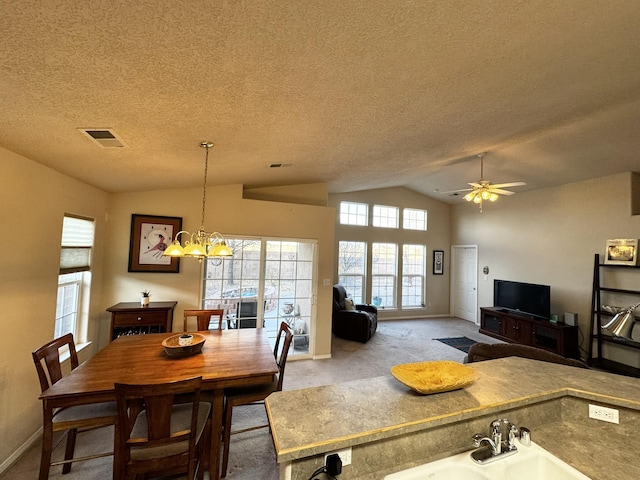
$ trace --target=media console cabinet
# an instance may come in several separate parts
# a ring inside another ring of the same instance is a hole
[[[515,313],[504,309],[492,307],[481,307],[481,322],[479,332],[507,342],[528,345],[544,349],[561,355],[568,358],[580,358],[578,342],[578,327],[566,325]]]

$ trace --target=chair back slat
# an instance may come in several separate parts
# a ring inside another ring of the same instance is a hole
[[[286,322],[282,322],[280,326],[274,347],[274,356],[279,369],[278,376],[277,391],[281,391],[284,377],[284,373],[289,352],[293,338],[293,333]],[[280,343],[283,338],[282,348],[280,348]]]
[[[222,330],[224,314],[224,309],[190,309],[184,311],[184,323],[183,327],[185,332],[188,331],[188,318],[196,317],[196,325],[197,331],[202,331],[209,330],[209,326],[211,322],[212,318],[218,317],[218,330]]]
[[[69,351],[70,370],[76,369],[79,364],[73,336],[71,333],[65,335],[51,341],[34,351],[32,355],[37,372],[42,392],[46,391],[49,387],[56,383],[63,377],[62,366],[60,358],[60,351],[65,348]]]
[[[119,419],[119,436],[115,443],[115,453],[118,457],[118,462],[125,470],[130,468],[134,471],[154,471],[154,469],[171,469],[184,466],[188,472],[192,472],[195,459],[201,384],[201,376],[191,379],[161,384],[149,384],[135,385],[116,383],[115,388]],[[144,449],[156,456],[159,448],[167,454],[160,457],[145,458]],[[176,396],[188,394],[188,401],[175,405]]]

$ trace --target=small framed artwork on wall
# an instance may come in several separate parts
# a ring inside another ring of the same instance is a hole
[[[440,250],[433,250],[433,275],[443,275],[444,271],[444,251]]]
[[[172,242],[175,236],[181,229],[183,218],[160,216],[132,214],[128,272],[179,273],[179,258],[162,256],[164,251]]]
[[[637,249],[638,245],[638,239],[613,239],[607,241],[606,250],[604,260],[604,264],[620,265],[635,266],[637,265],[638,255]]]

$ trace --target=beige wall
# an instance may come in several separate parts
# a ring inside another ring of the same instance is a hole
[[[37,398],[40,392],[31,352],[53,338],[59,265],[62,218],[67,212],[96,219],[96,248],[92,263],[92,300],[89,314],[88,339],[93,339],[98,327],[98,319],[103,308],[101,300],[103,262],[100,254],[103,250],[108,197],[106,193],[63,175],[23,157],[0,148],[0,167],[2,182],[0,193],[0,210],[3,242],[11,245],[11,250],[3,256],[0,272],[0,297],[1,301],[0,322],[3,333],[0,337],[0,470],[42,425],[41,406]]]
[[[202,188],[111,195],[42,166],[22,156],[0,149],[2,235],[4,241],[19,240],[15,249],[4,258],[0,276],[2,280],[0,324],[7,334],[0,337],[0,473],[34,440],[42,422],[39,387],[31,356],[32,351],[53,338],[62,219],[67,212],[96,219],[96,236],[92,270],[92,287],[87,338],[92,344],[81,355],[82,361],[108,343],[109,317],[105,308],[122,301],[138,301],[140,290],[152,290],[152,300],[177,300],[176,318],[181,318],[184,307],[198,305],[200,294],[200,264],[196,261],[183,259],[180,274],[131,273],[127,272],[131,213],[183,217],[183,228],[195,231],[200,225]],[[331,287],[323,287],[322,279],[331,279],[333,275],[335,209],[327,207],[326,185],[313,185],[269,190],[266,195],[269,201],[243,199],[242,185],[208,188],[205,227],[218,229],[226,234],[316,240],[318,247],[317,318],[314,349],[317,356],[331,355]],[[292,191],[296,201],[309,204],[290,204]]]
[[[442,250],[448,252],[450,243],[450,206],[407,189],[399,187],[330,195],[329,204],[339,210],[340,201],[348,201],[365,203],[371,206],[375,204],[408,208],[425,209],[428,213],[427,217],[428,227],[427,231],[412,231],[400,229],[385,229],[370,227],[357,227],[340,225],[338,215],[334,219],[337,239],[367,242],[393,242],[399,245],[404,243],[427,244],[426,308],[401,311],[397,309],[389,310],[379,309],[379,319],[408,318],[423,318],[430,315],[441,315],[449,313],[449,275],[447,267],[444,275],[432,275],[432,250]],[[445,253],[445,267],[449,261],[449,254]],[[337,266],[337,246],[334,262]],[[337,276],[333,279],[337,283]]]
[[[217,229],[231,236],[240,235],[313,239],[318,240],[317,324],[315,354],[319,356],[330,354],[331,286],[323,287],[324,278],[336,282],[334,237],[346,238],[337,221],[334,207],[341,199],[427,209],[429,213],[428,232],[398,232],[398,241],[424,241],[428,248],[427,298],[433,303],[419,316],[449,313],[449,275],[431,275],[431,250],[445,249],[445,265],[448,269],[448,246],[452,244],[478,244],[480,265],[492,268],[488,281],[479,278],[479,306],[492,304],[492,279],[505,278],[552,285],[552,310],[578,312],[583,336],[588,334],[593,254],[603,251],[607,238],[640,238],[640,217],[629,215],[631,174],[620,175],[517,195],[488,206],[483,214],[469,204],[452,207],[402,188],[332,195],[325,207],[326,185],[255,190],[244,196],[241,184],[208,189],[205,227]],[[184,229],[193,230],[200,226],[201,188],[111,195],[49,169],[16,154],[0,148],[2,237],[5,242],[18,239],[17,247],[2,259],[0,298],[2,302],[0,324],[5,334],[0,339],[0,472],[26,447],[41,425],[41,406],[37,398],[39,390],[30,352],[52,338],[62,221],[65,212],[96,219],[96,246],[92,266],[93,277],[88,338],[93,344],[83,357],[108,343],[109,318],[104,309],[120,301],[138,301],[140,290],[151,289],[154,300],[178,300],[177,318],[185,307],[198,305],[200,290],[200,264],[184,259],[179,274],[127,273],[131,213],[182,216]],[[627,363],[638,362],[636,350],[622,358]],[[376,239],[376,231],[357,233],[364,239]],[[632,275],[630,288],[640,289],[639,277]]]
[[[131,213],[182,217],[184,230],[195,231],[200,227],[202,198],[202,188],[189,189],[117,194],[112,196],[109,215],[107,245],[105,251],[105,280],[103,310],[116,303],[126,301],[138,301],[141,290],[148,289],[152,294],[151,301],[178,301],[174,315],[174,331],[181,331],[184,308],[196,308],[200,304],[201,290],[202,265],[195,259],[182,259],[179,274],[155,273],[131,273],[127,272]],[[270,190],[271,201],[244,199],[242,184],[221,187],[208,187],[205,229],[219,231],[230,237],[239,236],[279,237],[317,240],[318,274],[314,355],[319,356],[331,355],[331,287],[323,287],[322,279],[333,277],[334,233],[333,229],[335,213],[331,207],[276,201],[278,197],[274,188]],[[326,189],[310,184],[306,198],[314,203],[323,193],[326,206]],[[100,336],[101,347],[108,343],[109,316],[105,311]],[[282,188],[285,195],[288,189]]]
[[[478,244],[479,270],[486,266],[491,269],[486,281],[481,273],[478,277],[478,307],[493,305],[493,279],[503,279],[551,285],[551,312],[561,315],[565,312],[578,312],[583,350],[587,350],[589,330],[594,254],[604,254],[606,240],[614,238],[640,238],[640,216],[631,216],[631,174],[626,173],[547,189],[521,193],[485,206],[483,214],[476,206],[466,203],[458,205],[452,211],[452,244]],[[617,279],[612,281],[621,282],[622,273],[631,274],[624,284],[616,284],[621,288],[640,290],[640,270],[621,272],[616,268]],[[640,360],[636,350],[630,349],[607,355],[640,368]],[[627,299],[630,303],[621,305],[631,305],[636,301]]]

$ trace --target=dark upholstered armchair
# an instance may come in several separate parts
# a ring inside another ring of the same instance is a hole
[[[348,310],[345,304],[345,300],[347,297],[346,289],[341,285],[337,284],[333,286],[333,301],[332,330],[333,334],[340,338],[366,343],[374,334],[377,328],[377,309],[374,305],[362,304],[358,304],[354,305],[355,309]]]

